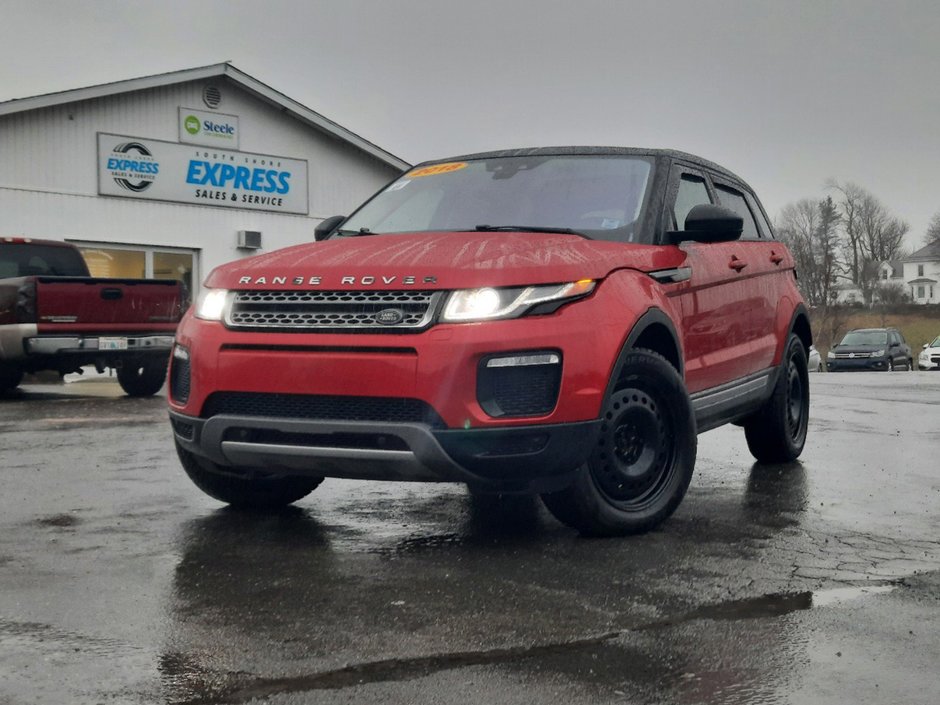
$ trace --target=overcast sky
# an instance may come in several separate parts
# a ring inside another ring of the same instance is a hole
[[[0,0],[0,101],[225,61],[410,162],[487,149],[568,144],[672,147],[694,152],[734,170],[754,187],[773,217],[785,203],[804,197],[823,197],[826,178],[854,181],[868,188],[911,226],[908,245],[920,248],[928,220],[940,207],[940,5],[938,0],[871,2],[867,0],[620,0],[335,0],[186,0],[104,2]]]

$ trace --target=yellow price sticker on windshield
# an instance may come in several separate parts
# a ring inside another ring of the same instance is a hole
[[[450,163],[438,164],[420,168],[407,174],[407,178],[414,178],[449,173],[465,168],[469,165],[464,162],[454,162]]]

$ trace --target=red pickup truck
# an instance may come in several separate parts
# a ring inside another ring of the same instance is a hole
[[[114,279],[92,278],[80,251],[69,243],[25,238],[2,237],[0,241],[0,393],[14,389],[21,381],[24,373],[51,369],[63,374],[79,371],[84,365],[93,365],[100,371],[115,367],[120,385],[130,396],[148,396],[156,393],[163,385],[175,330],[181,317],[186,298],[181,282],[174,280]]]
[[[169,378],[170,417],[181,463],[194,483],[214,498],[241,506],[271,507],[301,499],[326,477],[464,482],[473,493],[539,493],[557,519],[591,536],[648,531],[675,511],[690,484],[699,433],[726,423],[739,424],[751,453],[762,462],[793,461],[805,443],[809,406],[806,353],[812,341],[808,314],[796,287],[793,257],[775,236],[751,187],[727,169],[689,154],[667,150],[567,147],[517,150],[470,155],[419,165],[383,189],[348,218],[336,216],[320,224],[315,242],[220,266],[208,276],[203,294],[178,329]]]

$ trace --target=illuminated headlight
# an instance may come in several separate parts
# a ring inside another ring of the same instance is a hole
[[[467,322],[515,318],[524,315],[535,306],[553,302],[562,302],[584,296],[593,291],[596,283],[592,280],[582,280],[562,284],[507,288],[493,288],[487,287],[469,290],[460,290],[450,293],[441,319],[447,322]]]
[[[223,289],[206,289],[201,292],[196,302],[195,313],[196,317],[207,320],[218,321],[222,319],[226,304],[228,295],[228,291]]]

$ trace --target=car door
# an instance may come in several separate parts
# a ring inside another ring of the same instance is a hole
[[[744,322],[753,327],[747,307],[748,291],[745,248],[740,241],[701,243],[688,240],[680,243],[692,276],[677,286],[672,293],[680,302],[687,388],[692,394],[740,379],[756,370],[757,366],[748,353]],[[677,164],[672,169],[666,201],[666,223],[671,221],[673,229],[683,230],[685,218],[694,205],[716,202],[715,193],[705,173],[692,166]]]
[[[755,199],[745,188],[719,175],[713,175],[712,179],[719,204],[732,210],[743,218],[743,230],[740,240],[736,242],[735,255],[740,263],[737,278],[744,287],[744,298],[736,315],[737,320],[734,328],[735,344],[738,353],[747,361],[746,368],[752,373],[771,367],[780,341],[776,316],[778,305],[786,291],[784,277],[792,276],[793,260],[780,243],[774,240],[765,222],[758,224],[763,215]]]

